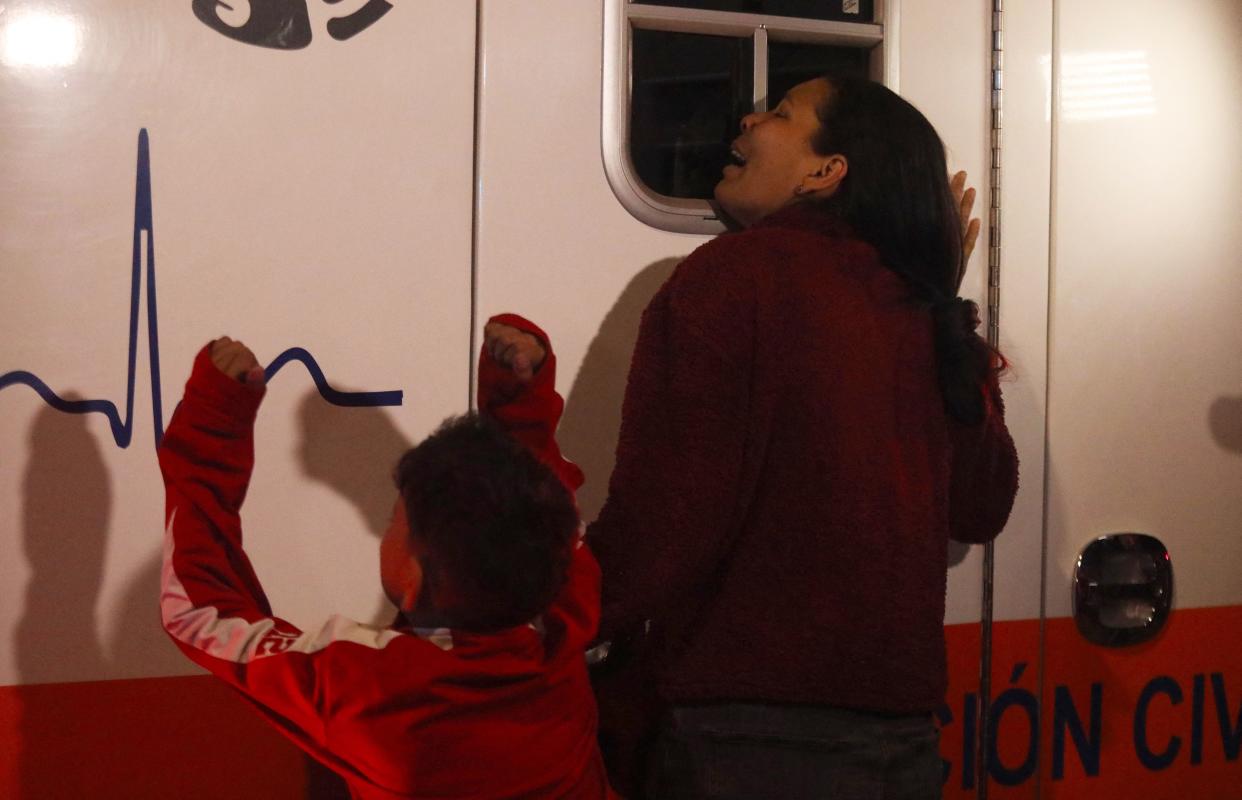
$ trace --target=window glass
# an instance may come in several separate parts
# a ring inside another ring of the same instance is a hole
[[[685,8],[796,17],[811,19],[870,23],[874,21],[874,0],[638,0],[644,4]]]
[[[854,75],[865,78],[869,77],[870,50],[859,48],[769,41],[769,59],[768,106],[773,109],[789,89],[798,84],[821,76],[828,73]]]
[[[647,187],[662,195],[683,198],[710,198],[728,158],[729,144],[738,133],[741,118],[753,108],[753,43],[751,39],[635,29],[633,33],[632,84],[630,130],[631,159],[638,176]]]

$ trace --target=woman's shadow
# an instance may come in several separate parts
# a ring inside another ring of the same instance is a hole
[[[589,522],[597,516],[607,496],[608,484],[615,460],[615,449],[620,427],[622,402],[631,361],[643,312],[651,300],[672,274],[681,258],[668,258],[656,262],[639,271],[624,289],[603,320],[586,353],[566,399],[565,411],[556,435],[564,453],[582,468],[587,480],[576,495],[583,520]]]

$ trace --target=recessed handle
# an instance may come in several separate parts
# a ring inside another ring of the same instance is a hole
[[[1164,625],[1171,611],[1173,584],[1171,560],[1167,549],[1156,537],[1138,533],[1115,533],[1098,538],[1083,549],[1078,558],[1074,576],[1074,616],[1079,632],[1091,642],[1105,646],[1120,647],[1141,643],[1154,637]]]

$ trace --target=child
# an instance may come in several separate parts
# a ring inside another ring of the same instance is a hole
[[[582,652],[596,633],[599,608],[599,568],[581,541],[572,493],[583,481],[579,469],[561,457],[553,435],[564,403],[554,389],[555,359],[541,330],[519,317],[505,315],[491,320],[480,364],[479,415],[454,419],[403,457],[395,472],[399,495],[380,549],[381,583],[401,613],[390,629],[373,628],[337,616],[306,632],[275,616],[242,548],[239,512],[253,467],[253,421],[264,393],[262,369],[246,346],[224,337],[201,350],[158,454],[168,496],[161,606],[164,628],[184,654],[240,691],[287,737],[345,778],[355,798],[606,798],[608,790],[596,741],[596,712]]]

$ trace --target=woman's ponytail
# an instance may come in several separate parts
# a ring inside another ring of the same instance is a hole
[[[970,300],[957,297],[932,303],[931,311],[939,388],[949,417],[961,423],[972,426],[983,421],[987,410],[985,393],[992,373],[999,373],[1006,366],[1003,357],[976,332],[980,322],[978,305]]]
[[[947,414],[959,423],[976,424],[986,416],[989,379],[1007,366],[1000,354],[975,332],[980,322],[976,303],[956,297],[963,278],[962,233],[958,204],[950,189],[942,141],[926,118],[914,107],[881,84],[852,76],[825,75],[830,88],[825,101],[817,110],[821,127],[811,139],[812,150],[820,155],[843,154],[850,164],[845,180],[821,205],[847,222],[856,236],[875,247],[886,266],[904,279],[917,299],[931,308],[939,385]]]

